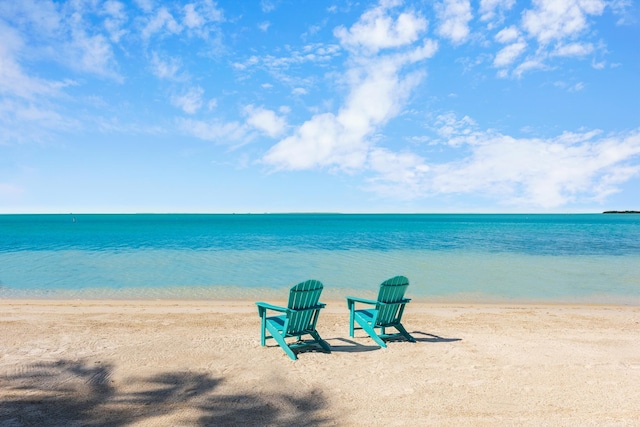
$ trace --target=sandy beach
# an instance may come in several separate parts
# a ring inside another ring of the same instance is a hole
[[[272,339],[265,348],[259,344],[259,318],[253,301],[111,300],[1,300],[0,305],[0,426],[64,425],[141,426],[255,425],[260,426],[326,425],[577,426],[640,426],[640,306],[558,305],[483,305],[410,303],[402,322],[418,342],[393,342],[382,350],[360,330],[353,339],[348,336],[348,312],[344,301],[330,301],[321,314],[317,329],[332,347],[332,354],[315,351],[300,353],[298,361],[291,361]]]

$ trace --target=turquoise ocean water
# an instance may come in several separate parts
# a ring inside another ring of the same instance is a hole
[[[449,302],[558,302],[640,304],[640,214],[477,215],[473,214],[219,214],[144,214],[130,215],[100,214],[62,215],[0,215],[0,298],[247,298],[256,300],[282,298],[286,288],[304,279],[315,278],[325,283],[324,299],[341,298],[349,292],[372,297],[380,281],[400,273],[410,278],[409,297],[424,301]]]

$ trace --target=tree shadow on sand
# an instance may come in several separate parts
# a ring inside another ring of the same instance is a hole
[[[263,395],[249,391],[225,395],[220,387],[223,382],[222,378],[214,378],[206,374],[189,372],[169,372],[144,379],[134,378],[121,380],[122,386],[117,386],[112,378],[113,365],[95,362],[59,360],[55,362],[37,364],[24,367],[17,373],[0,380],[0,427],[45,425],[50,426],[88,426],[111,427],[124,426],[160,417],[180,417],[188,412],[190,418],[177,421],[180,425],[213,426],[227,425],[304,426],[316,426],[331,423],[323,414],[327,402],[319,391],[298,395],[286,393]]]

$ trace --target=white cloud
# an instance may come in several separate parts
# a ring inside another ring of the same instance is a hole
[[[182,12],[183,16],[182,24],[188,29],[190,34],[198,36],[204,39],[208,39],[211,31],[213,29],[212,24],[216,24],[224,21],[224,18],[222,10],[217,8],[216,4],[210,0],[203,0],[185,5]]]
[[[400,13],[396,19],[389,15],[390,9],[401,4],[397,1],[381,1],[379,6],[364,13],[356,24],[347,30],[342,26],[335,29],[334,33],[344,47],[350,50],[361,50],[373,54],[382,49],[402,46],[415,42],[427,26],[427,21],[421,16],[406,12]]]
[[[479,131],[471,124],[466,131],[463,126],[450,133],[466,136],[458,137],[456,144],[467,141],[464,157],[447,162],[430,164],[423,159],[408,153],[398,157],[389,152],[378,158],[375,169],[380,175],[371,182],[370,190],[388,195],[398,194],[399,198],[418,198],[450,194],[467,194],[480,195],[498,200],[507,205],[547,209],[555,209],[570,203],[602,201],[608,196],[618,191],[620,185],[640,173],[640,164],[636,161],[640,155],[640,129],[629,133],[604,136],[598,131],[575,133],[567,132],[553,138],[517,138],[490,131]],[[408,170],[395,175],[387,173],[395,162]],[[447,115],[445,121],[461,122]],[[455,145],[447,139],[443,139],[442,144]]]
[[[496,34],[495,39],[497,41],[504,44],[512,42],[518,39],[520,35],[519,30],[514,25],[509,27],[505,28]]]
[[[583,39],[594,36],[589,30],[591,17],[602,15],[607,6],[614,7],[613,3],[608,3],[604,0],[533,0],[531,8],[523,11],[519,26],[513,25],[501,30],[493,37],[497,42],[510,45],[501,49],[495,56],[493,65],[501,69],[497,76],[504,77],[510,76],[520,78],[523,74],[532,70],[554,70],[552,58],[563,57],[583,58],[597,51],[606,52],[606,47],[602,41],[596,45]],[[530,45],[533,49],[525,55]]]
[[[569,44],[562,44],[555,47],[551,54],[553,56],[562,56],[566,57],[573,56],[580,57],[588,55],[594,51],[594,46],[589,43],[571,43]]]
[[[181,95],[173,96],[171,100],[172,104],[177,107],[182,109],[185,113],[190,114],[194,114],[201,108],[203,103],[202,98],[204,91],[201,87],[192,87],[185,93]]]
[[[471,11],[470,0],[446,0],[435,5],[436,14],[440,22],[437,31],[439,35],[450,40],[455,44],[460,44],[466,41],[470,33],[469,24],[473,17]]]
[[[266,163],[282,169],[305,169],[317,167],[334,167],[348,171],[365,167],[367,156],[372,143],[367,139],[375,130],[397,114],[412,89],[420,81],[421,74],[400,75],[400,70],[413,56],[409,54],[399,57],[384,57],[367,64],[365,68],[350,69],[349,78],[350,92],[344,105],[336,115],[330,113],[318,114],[299,127],[293,135],[282,140],[270,149],[263,159]],[[436,50],[433,46],[431,53]]]
[[[247,117],[247,124],[261,131],[271,137],[277,137],[283,133],[286,127],[286,120],[282,117],[277,116],[274,111],[265,109],[262,107],[254,107],[253,105],[249,105],[244,108],[244,113]]]
[[[352,171],[366,167],[366,162],[373,145],[369,138],[375,130],[399,113],[401,107],[422,76],[420,72],[402,74],[403,67],[432,56],[437,49],[437,44],[429,40],[418,46],[412,46],[413,41],[418,40],[419,32],[427,28],[421,17],[402,12],[396,19],[387,14],[390,7],[397,6],[397,2],[383,2],[380,5],[364,13],[358,22],[349,29],[339,28],[334,32],[354,55],[351,67],[344,76],[349,92],[344,104],[336,114],[328,112],[315,115],[296,129],[293,135],[281,140],[268,151],[263,159],[265,163],[279,169],[303,169],[326,167]],[[377,57],[369,56],[380,49],[396,47],[398,51]],[[400,30],[398,25],[403,22],[411,22],[410,30]]]
[[[533,57],[526,60],[517,66],[513,71],[513,76],[520,78],[526,72],[534,70],[543,70],[548,67],[544,64],[544,57]]]
[[[511,65],[526,49],[527,45],[523,40],[514,43],[509,45],[500,50],[496,55],[494,59],[493,65],[496,67],[503,67]]]
[[[282,168],[297,170],[309,169],[319,166],[328,166],[332,164],[340,164],[344,169],[361,167],[366,159],[367,149],[366,145],[360,141],[349,140],[348,135],[337,120],[336,116],[330,113],[323,113],[315,116],[297,129],[295,135],[283,139],[270,149],[263,159],[266,163]]]
[[[345,104],[336,115],[330,113],[318,114],[298,128],[294,135],[284,139],[270,149],[264,158],[265,162],[279,168],[290,169],[305,169],[317,167],[335,167],[348,171],[364,167],[371,144],[366,138],[379,126],[398,113],[400,106],[417,83],[420,76],[413,74],[402,79],[398,74],[401,64],[387,58],[383,58],[363,69],[351,70],[350,79],[351,90]]]
[[[560,41],[566,38],[576,36],[586,30],[588,26],[587,18],[591,15],[601,15],[606,5],[605,0],[534,0],[534,8],[524,12],[522,20],[523,27],[529,34],[537,39],[540,44],[544,46],[553,41]]]

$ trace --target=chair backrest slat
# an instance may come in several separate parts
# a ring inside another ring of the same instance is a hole
[[[403,300],[407,288],[409,284],[409,280],[403,276],[396,276],[381,283],[377,300],[378,302],[387,303],[396,303]],[[376,324],[382,326],[392,324],[400,320],[401,309],[402,305],[400,304],[387,305],[379,304],[376,307],[379,311]]]
[[[317,305],[324,285],[320,281],[314,280],[308,280],[292,287],[290,291],[288,307],[293,310],[299,310],[309,308]],[[314,323],[316,319],[313,309],[290,314],[287,333],[293,335],[297,332],[302,332],[314,328]]]

